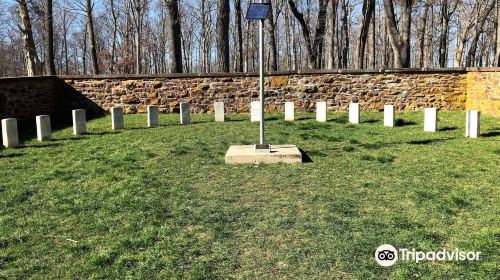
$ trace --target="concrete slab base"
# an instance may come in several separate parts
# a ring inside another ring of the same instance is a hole
[[[279,163],[302,163],[302,155],[299,149],[294,145],[271,145],[271,152],[269,153],[255,152],[255,145],[232,145],[228,150],[225,156],[225,163],[230,164],[260,163],[270,164]]]

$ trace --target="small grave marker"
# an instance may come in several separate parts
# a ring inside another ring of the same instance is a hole
[[[324,101],[318,101],[316,104],[316,120],[319,122],[326,122],[327,120],[327,103]]]
[[[72,111],[73,123],[73,131],[74,135],[81,135],[85,133],[86,131],[86,113],[84,109],[77,109]]]
[[[9,118],[5,119],[2,119],[1,122],[2,126],[3,146],[6,148],[15,148],[19,146],[19,141],[17,123],[17,119],[13,118]]]
[[[50,116],[48,115],[41,115],[36,117],[37,134],[37,138],[39,141],[50,140],[51,138],[51,127]]]
[[[360,122],[360,107],[359,103],[350,103],[349,106],[349,122],[353,124],[359,124]]]
[[[424,131],[429,132],[436,132],[437,130],[437,108],[425,108],[424,115]]]
[[[111,109],[112,121],[112,129],[115,130],[124,129],[124,123],[123,108],[119,107],[114,107]]]
[[[389,127],[394,127],[395,125],[395,106],[393,105],[384,105],[384,126]]]
[[[158,114],[158,106],[154,105],[150,105],[148,106],[147,107],[147,123],[148,127],[156,127],[159,125]]]

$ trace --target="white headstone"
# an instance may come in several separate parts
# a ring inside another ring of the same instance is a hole
[[[6,148],[14,148],[18,146],[19,146],[19,141],[17,125],[17,119],[13,118],[8,118],[6,119],[2,119],[1,122],[2,127],[3,145]]]
[[[393,105],[384,105],[384,126],[389,127],[394,127],[395,125],[395,106]]]
[[[316,104],[316,120],[319,122],[326,122],[327,120],[327,103],[324,101],[317,101]]]
[[[261,114],[260,102],[258,101],[252,101],[251,104],[251,122],[260,122]]]
[[[285,120],[288,121],[294,121],[294,102],[285,102]]]
[[[41,115],[36,117],[37,134],[37,138],[39,141],[50,140],[51,138],[51,127],[50,116],[48,115]]]
[[[424,131],[429,132],[436,132],[437,130],[437,108],[425,108],[424,115]]]
[[[147,123],[148,127],[156,127],[159,125],[158,114],[158,106],[154,105],[148,105],[147,108]]]
[[[190,123],[190,104],[188,103],[181,103],[180,106],[180,123],[184,125]]]
[[[473,138],[478,138],[480,135],[480,112],[476,110],[471,110],[466,112],[466,137]]]
[[[214,102],[214,106],[215,122],[224,122],[225,120],[225,118],[224,113],[225,115],[224,106],[224,102]]]
[[[360,122],[360,107],[359,103],[350,103],[349,106],[349,122],[353,124],[359,124]]]
[[[112,128],[113,130],[124,129],[124,123],[123,108],[119,107],[113,107],[112,109],[111,107],[112,123]]]
[[[81,135],[85,133],[86,131],[86,113],[84,109],[77,109],[72,111],[73,123],[73,131],[74,135]]]

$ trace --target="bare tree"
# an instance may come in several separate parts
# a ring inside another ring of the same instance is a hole
[[[230,72],[230,59],[229,36],[230,12],[230,7],[229,0],[217,0],[217,22],[216,26],[217,32],[217,51],[218,59],[219,71],[224,72]]]
[[[19,26],[22,36],[25,56],[26,70],[28,76],[35,76],[41,74],[40,63],[35,44],[33,37],[33,33],[28,9],[27,4],[25,0],[18,0],[20,17],[21,22]]]
[[[476,54],[480,37],[484,31],[484,26],[487,20],[489,15],[495,6],[495,0],[485,0],[484,5],[482,9],[478,5],[478,16],[476,20],[475,30],[466,59],[466,66],[469,67],[474,66],[475,62]]]
[[[91,0],[86,0],[86,4],[87,26],[88,38],[89,40],[90,54],[92,69],[94,75],[98,75],[99,73],[98,59],[97,56],[96,43],[94,29],[92,10],[93,10],[93,4]]]
[[[425,0],[424,7],[424,13],[422,17],[422,26],[420,31],[419,42],[419,67],[425,67],[425,59],[426,55],[425,50],[426,52],[426,46],[425,41],[427,33],[427,20],[429,12],[429,9],[432,8],[431,0]]]
[[[392,46],[394,61],[394,66],[397,68],[410,68],[410,39],[411,31],[411,15],[413,3],[413,0],[397,0],[400,4],[401,22],[401,31],[399,30],[394,9],[394,0],[384,0],[384,8],[386,16],[386,22],[388,30],[389,40]]]
[[[361,19],[361,29],[358,38],[357,48],[357,52],[356,69],[360,69],[364,68],[365,52],[366,44],[368,36],[369,29],[372,17],[374,16],[375,8],[375,0],[363,0],[362,12]]]
[[[494,64],[498,67],[500,67],[500,0],[497,0],[496,3],[496,49],[495,60]]]
[[[242,25],[241,4],[241,0],[234,0],[235,10],[235,15],[236,27],[238,42],[237,46],[238,50],[237,49],[238,57],[238,64],[237,71],[239,72],[243,72],[243,38]]]
[[[323,49],[324,40],[324,36],[326,31],[326,17],[329,0],[319,0],[319,7],[317,20],[316,31],[314,39],[314,42],[312,41],[310,29],[304,18],[304,15],[300,12],[298,10],[294,1],[292,0],[288,0],[289,5],[292,12],[295,17],[299,23],[301,27],[303,34],[306,46],[307,57],[308,67],[311,69],[317,69],[321,68],[321,60]]]
[[[448,41],[449,25],[451,18],[457,7],[459,2],[455,0],[453,7],[450,9],[448,0],[442,0],[441,5],[441,10],[440,21],[441,30],[439,44],[439,64],[441,68],[445,68],[447,66],[448,56]]]
[[[182,57],[181,38],[181,24],[179,14],[178,0],[165,0],[169,17],[168,16],[169,36],[168,44],[170,51],[170,73],[182,73],[183,71]]]
[[[345,69],[348,68],[349,50],[349,27],[348,29],[349,23],[349,0],[343,0],[342,5],[342,24],[340,34],[340,39],[338,40],[342,46],[338,48],[339,57],[339,61],[340,67]]]
[[[45,35],[45,71],[47,75],[56,75],[55,62],[54,64],[55,59],[54,50],[54,40],[53,17],[53,5],[52,0],[44,0],[44,13]]]
[[[327,23],[326,42],[327,68],[332,70],[335,66],[335,36],[336,32],[338,0],[331,0],[328,10],[330,15],[327,17],[328,21]]]

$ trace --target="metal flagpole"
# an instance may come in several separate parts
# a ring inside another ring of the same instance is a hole
[[[260,72],[260,105],[261,109],[260,128],[260,143],[261,145],[265,143],[264,132],[264,20],[262,20],[264,19],[260,20],[259,37],[259,50]],[[261,0],[261,3],[264,3],[264,0]]]

